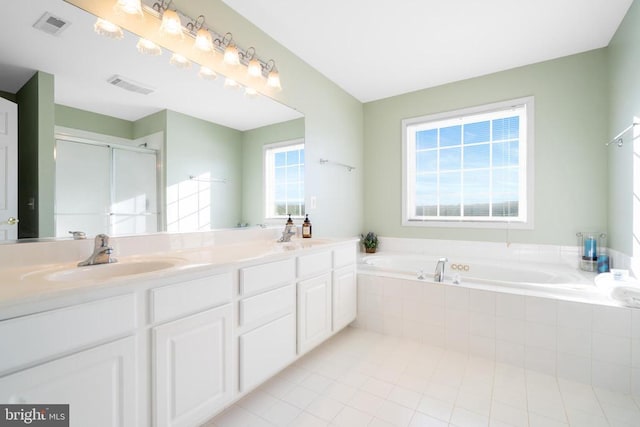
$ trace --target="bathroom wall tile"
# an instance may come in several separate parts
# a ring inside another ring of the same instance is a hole
[[[412,280],[405,280],[403,283],[403,290],[402,295],[404,299],[422,299],[424,292],[424,287],[423,283]]]
[[[483,313],[484,314],[495,316],[496,298],[496,293],[488,291],[478,290],[474,289],[470,289],[469,294],[469,310],[473,312]]]
[[[627,337],[631,337],[631,318],[632,309],[618,307],[598,306],[594,306],[593,313],[593,331],[599,333]]]
[[[564,378],[587,384],[591,384],[591,358],[582,356],[558,352],[557,355],[557,373],[558,377]]]
[[[496,339],[507,342],[518,344],[525,344],[525,324],[524,320],[501,317],[496,317]]]
[[[514,343],[496,340],[496,362],[505,363],[517,366],[518,367],[524,367],[525,359],[524,344],[514,344]]]
[[[364,303],[365,304],[363,308],[366,311],[380,315],[384,314],[384,305],[385,299],[382,295],[378,294],[373,294],[369,293],[365,294]]]
[[[425,311],[422,314],[422,320],[427,324],[433,326],[441,326],[444,331],[445,319],[445,307],[427,304]]]
[[[427,324],[423,330],[423,342],[428,345],[441,348],[445,348],[445,332],[443,326],[435,326]]]
[[[525,368],[539,372],[545,373],[551,375],[556,375],[556,360],[557,358],[555,350],[528,346],[525,346]]]
[[[417,341],[421,341],[422,339],[424,324],[414,320],[406,319],[408,318],[403,318],[402,323],[402,337],[410,339]]]
[[[631,339],[629,338],[607,335],[594,332],[592,336],[592,358],[597,361],[617,364],[629,367],[631,367]]]
[[[552,299],[533,297],[525,297],[525,316],[526,320],[555,326],[557,323],[557,301]]]
[[[636,338],[632,339],[632,367],[636,368],[640,368],[640,338]]]
[[[554,351],[555,353],[557,346],[557,328],[554,326],[550,326],[534,322],[527,322],[525,324],[525,344],[529,346],[542,348]]]
[[[423,298],[417,298],[411,299],[403,298],[402,303],[403,307],[402,310],[403,318],[408,319],[415,320],[419,320],[423,319],[425,311],[427,305]]]
[[[525,319],[525,298],[524,296],[501,293],[496,293],[496,315],[512,319]]]
[[[589,330],[581,329],[565,328],[561,327],[558,330],[558,337],[557,342],[558,352],[582,357],[591,358],[592,343],[592,334]]]
[[[633,368],[632,371],[631,385],[632,389],[631,391],[634,396],[639,396],[636,400],[637,403],[638,401],[638,407],[640,407],[640,368]]]
[[[383,296],[388,297],[396,297],[401,298],[403,294],[402,280],[392,279],[388,279],[383,282],[382,287],[382,292]]]
[[[449,286],[447,286],[440,284],[425,283],[423,292],[426,299],[429,304],[445,307],[445,288]]]
[[[496,342],[494,338],[488,338],[480,336],[473,335],[469,335],[469,354],[473,356],[477,356],[491,360],[494,360],[496,355]]]
[[[468,354],[469,350],[469,334],[455,330],[451,330],[447,329],[445,332],[445,347],[447,350],[451,350],[465,354]]]
[[[632,336],[633,338],[640,339],[640,309],[634,309],[636,310],[632,310]]]
[[[496,334],[496,319],[494,315],[483,314],[476,312],[469,312],[469,331],[470,335],[479,336],[489,338],[495,338]]]
[[[401,317],[403,312],[402,302],[402,298],[395,296],[383,296],[383,311],[384,315],[391,315]]]
[[[630,393],[631,389],[631,384],[632,368],[616,364],[594,360],[592,362],[592,384],[595,386],[623,393]]]
[[[586,329],[591,330],[592,326],[593,308],[594,306],[590,304],[564,301],[558,301],[558,326],[561,327],[577,329]]]
[[[461,333],[468,334],[469,332],[469,312],[465,310],[447,309],[445,311],[445,331],[453,331]]]
[[[398,337],[402,337],[403,325],[401,316],[389,315],[384,315],[384,333],[390,335]]]
[[[445,286],[445,306],[449,309],[468,310],[469,306],[469,289],[467,288],[451,286]]]

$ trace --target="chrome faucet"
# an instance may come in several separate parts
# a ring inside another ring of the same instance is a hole
[[[99,234],[95,236],[94,248],[94,252],[85,260],[78,263],[78,267],[85,266],[89,266],[93,265],[113,263],[117,262],[116,258],[110,257],[113,252],[113,248],[109,246],[109,236],[105,234]]]
[[[438,260],[435,271],[434,276],[434,281],[437,282],[443,282],[444,278],[445,266],[446,262],[448,262],[448,258],[444,257],[443,257]]]
[[[280,239],[279,238],[278,242],[290,242],[292,236],[296,235],[296,226],[293,224],[286,224],[285,228]]]

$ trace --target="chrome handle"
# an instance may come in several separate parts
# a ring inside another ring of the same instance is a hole
[[[7,220],[7,224],[10,225],[16,225],[19,221],[20,220],[14,217],[9,217]]]

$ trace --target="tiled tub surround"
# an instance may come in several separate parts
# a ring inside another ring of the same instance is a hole
[[[596,299],[562,295],[556,296],[507,288],[486,290],[464,282],[460,285],[434,283],[431,279],[432,271],[425,266],[427,280],[418,280],[411,276],[373,274],[363,270],[358,273],[358,317],[354,326],[390,335],[413,339],[426,344],[485,358],[625,393],[640,394],[640,310],[618,306],[603,295]],[[459,256],[470,253],[492,253],[491,248],[478,251],[474,244],[447,242],[414,241],[409,239],[388,239],[382,242],[384,248],[398,249],[403,242],[405,248],[422,248],[425,255],[434,250],[441,256]],[[564,261],[578,263],[574,248],[517,247],[495,244],[498,257],[503,260],[513,261],[523,256],[529,257],[536,253],[544,261]],[[626,261],[618,254],[614,254],[618,267]]]

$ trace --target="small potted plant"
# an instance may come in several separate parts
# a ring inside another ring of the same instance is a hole
[[[361,234],[361,243],[363,244],[366,253],[375,253],[379,243],[378,238],[376,234],[372,232],[368,232],[365,236]]]

